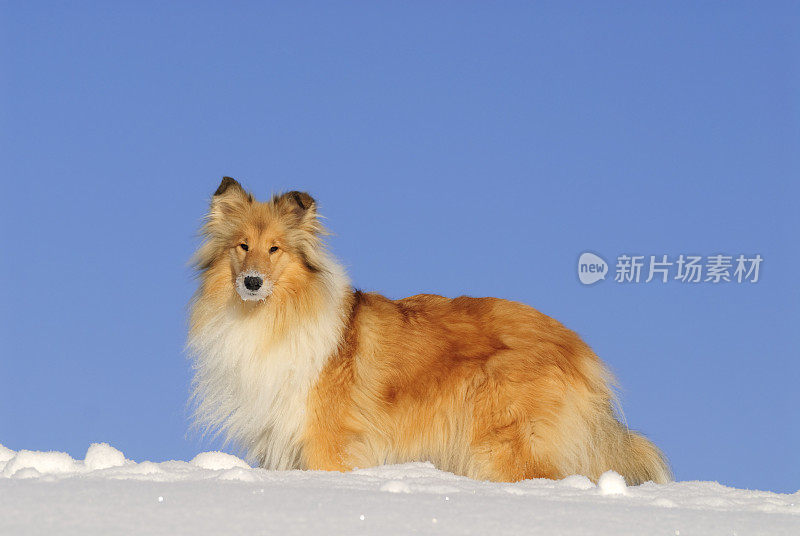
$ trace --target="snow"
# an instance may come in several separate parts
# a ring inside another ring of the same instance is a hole
[[[122,466],[125,464],[126,460],[122,452],[112,447],[106,443],[93,443],[88,449],[85,458],[84,463],[86,467],[90,471]]]
[[[380,491],[383,491],[393,493],[412,493],[410,486],[405,482],[401,480],[391,480],[380,486]]]
[[[239,458],[229,454],[217,451],[200,453],[190,462],[191,464],[204,469],[217,470],[230,469],[238,467],[243,468],[250,469],[250,465]]]
[[[4,463],[11,459],[15,455],[14,451],[0,444],[0,463]]]
[[[21,450],[5,463],[2,475],[8,477],[25,478],[39,474],[49,474],[70,473],[76,470],[76,463],[68,454],[61,452],[41,452],[25,450]]]
[[[608,471],[603,474],[600,477],[597,484],[601,494],[606,495],[623,495],[627,493],[627,487],[624,478],[614,471]]]
[[[513,483],[480,482],[436,470],[429,462],[360,469],[347,473],[310,471],[269,471],[252,467],[237,457],[220,452],[199,453],[192,461],[133,462],[108,444],[91,444],[83,460],[75,460],[63,452],[12,451],[0,445],[0,534],[30,535],[47,534],[79,535],[110,534],[284,534],[289,536],[311,534],[516,534],[611,535],[644,534],[800,535],[800,493],[784,494],[729,488],[713,482],[681,482],[627,487],[618,473],[606,472],[596,485],[579,474],[559,481],[539,479]]]

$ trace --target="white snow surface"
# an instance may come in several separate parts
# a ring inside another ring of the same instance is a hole
[[[122,452],[112,447],[106,443],[94,443],[89,447],[85,456],[84,463],[85,467],[91,471],[116,467],[120,467],[125,465],[126,460]]]
[[[579,474],[559,481],[537,479],[514,483],[480,482],[437,470],[429,463],[414,463],[354,470],[348,473],[313,471],[271,471],[253,468],[239,458],[220,452],[199,453],[192,461],[133,462],[111,446],[101,443],[90,445],[84,460],[75,460],[64,452],[13,451],[0,445],[0,534],[19,535],[193,534],[278,534],[283,535],[332,534],[376,535],[427,534],[670,535],[800,535],[800,493],[785,494],[729,488],[714,482],[679,482],[663,485],[649,483],[629,488],[617,473],[604,473],[597,485]]]

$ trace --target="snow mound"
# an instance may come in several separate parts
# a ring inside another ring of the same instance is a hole
[[[7,461],[3,469],[2,475],[5,477],[13,477],[20,473],[18,478],[28,478],[36,475],[29,471],[21,472],[26,469],[33,469],[40,474],[56,474],[71,473],[77,470],[76,462],[66,453],[53,451],[47,452],[20,450],[11,459]]]
[[[219,477],[220,480],[226,480],[246,482],[256,482],[260,479],[252,473],[252,472],[240,467],[236,467],[230,469],[224,470]]]
[[[624,478],[614,471],[607,471],[601,475],[598,481],[598,487],[602,495],[623,495],[627,493],[627,487]]]
[[[4,468],[8,461],[14,457],[16,453],[12,450],[0,444],[0,476]]]
[[[134,462],[106,443],[91,444],[82,462],[62,452],[40,452],[0,448],[0,534],[46,534],[93,535],[116,533],[135,519],[136,533],[181,533],[201,536],[225,533],[262,534],[267,526],[270,533],[294,536],[309,534],[500,534],[618,535],[661,534],[762,534],[795,536],[800,533],[800,493],[784,494],[729,488],[713,482],[679,482],[663,485],[626,486],[621,476],[611,471],[603,474],[596,485],[584,476],[574,475],[559,481],[536,479],[513,483],[481,482],[437,470],[431,463],[411,463],[360,469],[346,473],[318,471],[270,471],[251,467],[237,457],[220,452],[203,452],[190,461]]]
[[[16,453],[12,450],[0,444],[0,463],[6,462],[13,458]]]
[[[237,457],[229,454],[218,451],[199,453],[190,463],[195,466],[205,469],[214,470],[223,470],[235,468],[251,469],[249,464]]]
[[[572,475],[560,481],[560,485],[563,487],[572,488],[582,490],[586,490],[594,488],[595,484],[591,480],[585,476],[581,475]]]
[[[125,465],[126,460],[122,452],[106,443],[92,443],[86,453],[84,463],[86,468],[91,471],[111,468]]]

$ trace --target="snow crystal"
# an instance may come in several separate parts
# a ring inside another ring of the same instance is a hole
[[[505,488],[504,489],[505,492],[514,495],[526,495],[529,493],[524,489],[519,487],[513,486],[509,486]]]
[[[222,480],[226,480],[248,482],[257,482],[259,479],[250,468],[246,469],[238,467],[225,470],[220,474],[219,479]]]
[[[623,477],[617,473],[610,470],[601,475],[598,481],[598,487],[602,495],[610,495],[627,494],[627,487]]]
[[[12,450],[0,444],[0,474],[1,474],[7,462],[13,458],[16,453]]]
[[[225,453],[217,451],[199,453],[190,463],[195,466],[205,469],[214,470],[222,470],[235,468],[252,469],[247,463],[238,457]]]
[[[90,471],[122,466],[125,465],[125,458],[122,452],[106,443],[92,443],[86,453],[84,463],[86,467]]]
[[[429,475],[431,470],[436,470],[431,462],[418,462],[416,463],[411,463],[392,465],[386,465],[353,470],[354,474],[370,475],[381,478],[400,479],[412,476],[418,476]],[[459,477],[451,473],[442,473],[454,478],[465,478]]]
[[[6,462],[13,458],[16,453],[12,450],[0,444],[0,463]]]
[[[6,463],[3,469],[3,476],[12,476],[17,472],[23,469],[32,468],[43,474],[54,473],[68,473],[76,470],[76,466],[75,462],[67,453],[54,451],[44,452],[20,450]]]
[[[390,480],[384,484],[380,487],[380,491],[383,491],[393,493],[411,493],[411,489],[408,484],[400,480]]]
[[[136,463],[129,466],[124,466],[111,473],[118,477],[122,476],[123,477],[129,475],[156,475],[165,473],[165,470],[158,464],[149,461],[145,461],[140,463]]]
[[[16,479],[25,479],[38,478],[43,475],[36,469],[32,467],[25,467],[15,471],[10,477]]]
[[[594,488],[595,484],[591,480],[585,476],[581,475],[573,475],[563,479],[559,481],[559,485],[564,487],[582,490],[586,490]]]

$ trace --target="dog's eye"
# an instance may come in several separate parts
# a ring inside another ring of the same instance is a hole
[[[248,251],[249,248],[247,244],[243,243],[239,245],[244,251]]]
[[[276,246],[272,246],[269,250],[270,253],[272,253],[276,252],[279,248]]]

